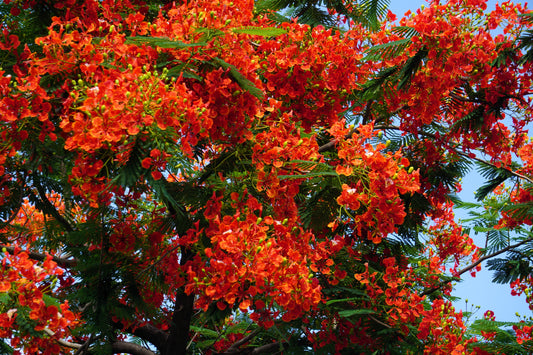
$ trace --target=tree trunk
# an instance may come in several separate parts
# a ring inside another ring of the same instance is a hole
[[[187,352],[187,346],[190,340],[189,335],[189,328],[193,312],[194,294],[188,295],[184,292],[184,287],[182,287],[176,291],[176,299],[174,307],[174,311],[167,341],[163,347],[161,355],[185,355]],[[180,264],[184,264],[195,254],[188,250],[182,250],[182,256]]]
[[[174,309],[174,313],[172,319],[172,323],[169,330],[169,335],[163,350],[162,355],[185,355],[187,352],[187,346],[189,342],[189,328],[193,309],[194,295],[186,295],[183,290],[183,288],[180,288],[177,293]]]

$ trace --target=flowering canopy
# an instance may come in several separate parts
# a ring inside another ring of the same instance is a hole
[[[331,27],[309,25],[293,20],[283,21],[263,3],[249,0],[165,2],[70,0],[5,1],[2,8],[0,90],[0,239],[2,255],[0,294],[0,346],[13,353],[104,353],[159,354],[276,352],[281,350],[366,353],[482,354],[506,345],[525,352],[530,345],[532,324],[513,323],[516,337],[500,345],[502,331],[489,317],[469,330],[451,302],[451,281],[480,268],[478,263],[509,251],[523,253],[492,265],[517,294],[529,292],[531,265],[524,257],[530,250],[533,157],[527,129],[531,119],[532,17],[524,7],[507,2],[486,13],[484,0],[437,2],[397,20],[395,15],[381,10],[372,21],[368,6],[380,2],[329,3]],[[482,218],[490,246],[480,250],[454,218],[454,193],[460,190],[460,179],[475,160],[490,181],[477,192],[493,216]],[[493,235],[513,230],[516,236],[495,240]],[[521,261],[519,272],[507,268]]]

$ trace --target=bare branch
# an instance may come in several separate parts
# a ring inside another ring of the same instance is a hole
[[[272,353],[275,351],[281,351],[285,349],[287,344],[288,343],[282,342],[278,343],[273,343],[254,348],[251,353],[251,354],[255,354]]]
[[[525,180],[529,182],[529,183],[533,183],[533,179],[521,174],[514,171],[509,168],[502,166],[497,166],[497,165],[485,160],[476,157],[472,157],[465,153],[454,149],[456,152],[458,154],[474,160],[493,167],[503,169],[507,171],[513,175],[517,177]]]
[[[473,269],[477,266],[484,261],[499,255],[503,253],[516,248],[520,246],[529,242],[533,241],[533,236],[520,242],[506,247],[500,250],[490,254],[484,256],[480,258],[475,262],[458,271],[456,276],[459,276]],[[448,280],[440,283],[437,286],[425,291],[420,294],[420,296],[428,295],[438,290],[453,280]]]
[[[58,264],[58,266],[65,268],[73,267],[77,264],[77,260],[75,259],[69,259],[61,258],[56,256],[52,256],[52,260]],[[31,259],[39,261],[43,261],[48,257],[46,256],[48,255],[35,252],[30,252],[26,251]],[[15,251],[15,247],[10,246],[0,245],[0,249],[1,249],[5,248],[7,252],[8,252],[13,255]]]
[[[519,173],[507,167],[503,166],[499,166],[486,160],[468,154],[457,149],[452,146],[448,145],[448,147],[454,151],[457,154],[462,156],[479,162],[496,168],[500,168],[506,170],[511,174],[517,177],[525,180],[533,184],[533,179]],[[384,125],[382,126],[376,126],[375,129],[382,129],[399,130],[401,131],[400,127],[396,126],[388,125]],[[420,135],[435,139],[436,137],[435,135],[427,132],[418,132]],[[459,144],[455,142],[451,142],[452,144],[459,145]]]
[[[88,350],[90,345],[93,340],[93,334],[91,334],[86,342],[76,351],[74,355],[85,355]]]
[[[117,329],[122,329],[122,331],[132,334],[154,345],[160,352],[168,338],[168,334],[162,330],[157,328],[151,324],[147,324],[142,326],[136,327],[130,327],[123,329],[122,324],[118,322],[114,322],[114,327]]]
[[[232,352],[237,351],[238,348],[243,345],[247,343],[253,339],[261,330],[261,328],[257,328],[248,335],[245,337],[239,340],[234,343],[228,348],[226,352]]]
[[[276,342],[272,343],[253,348],[247,348],[243,349],[231,348],[227,349],[226,351],[221,353],[216,353],[219,355],[251,355],[262,354],[266,353],[270,354],[283,351],[289,345],[285,342]]]
[[[82,347],[82,345],[75,343],[70,342],[60,339],[55,339],[57,343],[63,346],[73,349],[78,349]],[[54,337],[55,335],[55,333],[51,330],[48,328],[44,328],[44,332],[48,334],[50,337]]]
[[[389,325],[379,320],[373,316],[372,315],[368,315],[370,316],[368,317],[377,323],[387,328],[391,329],[392,327]]]
[[[114,342],[112,345],[112,353],[114,354],[125,353],[135,355],[157,355],[154,352],[140,345],[132,343],[126,342]]]

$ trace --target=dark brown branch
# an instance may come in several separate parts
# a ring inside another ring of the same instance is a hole
[[[250,355],[263,354],[267,353],[270,354],[283,351],[289,345],[285,342],[276,342],[272,343],[253,348],[246,348],[240,350],[236,348],[228,348],[225,352],[221,353],[217,353],[217,355]]]
[[[273,343],[254,348],[250,354],[254,354],[273,353],[274,351],[278,352],[283,350],[287,347],[284,346],[289,344],[283,342],[279,342],[281,343]]]
[[[168,338],[163,347],[161,355],[187,355],[187,346],[190,339],[189,334],[194,305],[194,294],[186,294],[183,286],[176,291],[174,307]],[[183,265],[195,256],[193,251],[182,247],[180,264]]]
[[[76,259],[66,259],[55,256],[52,256],[52,260],[57,263],[58,266],[65,268],[69,268],[74,266],[78,263]],[[30,252],[26,251],[31,259],[39,261],[44,261],[48,255],[35,252]],[[0,245],[0,249],[1,249],[5,248],[7,252],[8,252],[13,255],[15,250],[15,247],[10,246]]]
[[[43,213],[51,214],[53,218],[57,220],[66,230],[70,232],[74,231],[74,229],[66,219],[60,214],[52,203],[48,199],[45,191],[43,187],[35,175],[33,179],[34,184],[37,189],[40,198],[42,203],[48,208],[48,211],[43,211]]]
[[[161,351],[168,337],[168,334],[162,330],[161,330],[150,324],[148,324],[138,327],[132,327],[124,329],[123,328],[122,324],[118,322],[114,322],[114,326],[116,329],[120,329],[152,344],[160,351]]]
[[[363,114],[363,118],[362,123],[364,124],[368,124],[371,120],[372,115],[371,114],[371,109],[373,102],[373,100],[372,100],[368,102],[366,106]]]
[[[125,353],[135,355],[157,355],[154,352],[140,345],[132,343],[126,342],[114,342],[112,345],[112,353],[114,354]]]
[[[510,245],[502,249],[491,254],[486,255],[480,258],[475,262],[462,269],[457,272],[457,277],[473,269],[477,266],[484,261],[499,255],[503,253],[516,248],[526,243],[533,241],[533,237],[524,240],[520,242],[513,245]],[[436,286],[432,288],[421,293],[420,296],[428,295],[438,290],[453,280],[446,280],[448,281],[443,281]]]
[[[75,355],[82,355],[86,354],[92,341],[93,341],[93,334],[91,334],[86,342],[79,348],[77,350],[74,354]]]
[[[257,328],[257,329],[251,332],[250,334],[234,343],[226,350],[226,353],[232,353],[238,351],[238,348],[252,340],[261,330],[261,328]]]
[[[132,333],[134,335],[140,338],[153,344],[156,348],[161,349],[167,340],[168,334],[162,330],[159,329],[149,324],[141,327],[136,328]]]
[[[467,157],[479,162],[496,168],[500,168],[505,170],[509,172],[511,174],[517,177],[525,180],[529,182],[529,183],[533,183],[533,180],[530,178],[514,171],[509,168],[508,168],[501,166],[497,166],[497,165],[485,160],[476,157],[472,157],[467,154],[463,152],[458,151],[454,149],[455,150],[457,154]]]

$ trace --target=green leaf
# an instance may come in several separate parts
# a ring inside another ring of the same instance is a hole
[[[184,78],[190,78],[195,79],[199,81],[203,81],[202,77],[189,70],[189,66],[188,63],[181,63],[169,69],[167,73],[167,76],[172,78],[173,77],[179,77],[180,75]]]
[[[384,18],[387,13],[387,9],[389,4],[389,0],[364,0],[359,3],[358,7],[362,10],[355,19],[362,23],[366,27],[370,29],[375,31],[379,29],[379,25],[380,21]]]
[[[207,337],[213,338],[217,338],[219,337],[219,333],[213,330],[205,328],[195,326],[191,325],[190,328],[190,330],[197,333]]]
[[[7,304],[10,300],[11,298],[8,292],[4,292],[0,293],[0,305],[5,304]]]
[[[346,302],[356,302],[361,300],[361,297],[352,297],[350,298],[338,299],[330,300],[326,302],[326,305],[330,305],[335,303]],[[365,297],[363,298],[368,298],[368,297],[365,293],[354,289],[354,290],[351,291],[358,291],[358,293],[362,294],[360,295]]]
[[[215,343],[217,339],[211,339],[202,341],[196,343],[196,347],[200,349],[202,349],[207,348],[211,346]]]
[[[279,175],[278,178],[282,180],[287,179],[302,179],[311,177],[326,176],[337,176],[339,175],[335,172],[330,172],[327,171],[323,172],[313,172],[305,174],[299,175]]]
[[[130,44],[140,45],[145,44],[153,47],[168,48],[173,48],[173,49],[194,47],[201,46],[205,46],[206,44],[205,42],[193,43],[186,43],[178,41],[174,41],[164,37],[157,37],[137,36],[132,37],[127,37],[125,43]]]
[[[60,302],[58,299],[47,294],[43,294],[43,300],[46,306],[54,306],[58,308],[58,310],[60,306]]]
[[[14,349],[7,344],[2,340],[0,340],[0,354],[6,355],[10,355],[13,354],[14,350]]]
[[[217,29],[205,28],[199,28],[194,31],[198,33],[203,33],[203,34],[200,39],[199,43],[202,43],[207,42],[214,38],[221,36],[225,34],[223,31]]]
[[[368,309],[355,309],[353,310],[345,310],[338,312],[339,316],[343,317],[344,318],[348,318],[355,315],[360,315],[375,314],[376,312],[372,310]]]
[[[363,60],[377,60],[390,58],[398,56],[411,42],[411,38],[406,38],[374,46],[367,50],[368,54]]]
[[[405,64],[400,71],[399,74],[400,81],[398,85],[399,90],[404,88],[408,89],[410,85],[411,80],[422,65],[423,61],[426,57],[429,52],[425,48],[421,48],[415,55],[407,60]]]
[[[490,193],[497,187],[508,179],[513,177],[512,173],[508,170],[503,168],[498,168],[491,165],[479,162],[478,165],[478,170],[484,178],[488,179],[483,186],[477,189],[475,193],[477,201],[481,201]]]
[[[239,34],[244,34],[261,36],[266,37],[274,37],[287,33],[287,31],[283,29],[279,28],[271,27],[266,28],[258,27],[245,27],[241,28],[236,28],[232,29],[232,32]]]
[[[255,86],[254,84],[238,71],[238,69],[234,65],[230,64],[219,58],[213,58],[213,61],[221,67],[225,69],[229,69],[231,75],[239,85],[242,89],[247,91],[254,96],[259,99],[263,99],[264,96],[262,91]]]

